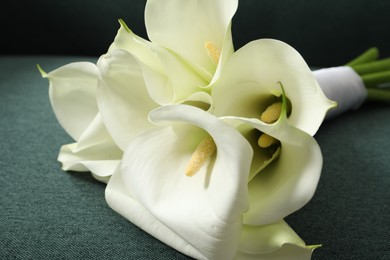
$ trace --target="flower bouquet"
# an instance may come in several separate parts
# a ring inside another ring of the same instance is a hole
[[[321,174],[322,158],[320,148],[313,137],[325,118],[359,107],[366,98],[389,100],[389,94],[382,88],[389,79],[389,60],[378,61],[378,52],[373,48],[346,66],[312,71],[298,52],[286,43],[271,39],[254,40],[238,50],[234,50],[231,32],[231,21],[238,5],[238,0],[148,0],[145,9],[145,20],[149,41],[134,34],[122,20],[114,42],[95,64],[87,62],[70,63],[47,74],[39,67],[43,76],[50,81],[49,93],[52,106],[58,121],[75,142],[62,146],[58,158],[64,170],[91,172],[95,178],[107,184],[105,195],[108,206],[153,236],[179,251],[196,259],[310,259],[312,251],[320,245],[307,245],[283,219],[304,206],[313,196]]]

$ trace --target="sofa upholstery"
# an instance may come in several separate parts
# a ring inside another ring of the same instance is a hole
[[[107,50],[119,26],[117,19],[122,18],[133,31],[145,37],[143,18],[144,0],[62,1],[52,0],[11,2],[0,17],[2,47],[0,54],[0,259],[190,259],[150,236],[109,208],[104,199],[104,184],[96,181],[87,173],[63,172],[56,159],[61,145],[72,141],[57,123],[49,103],[47,81],[41,77],[36,67],[39,63],[47,72],[73,61],[94,61]],[[390,166],[390,104],[366,102],[361,108],[325,122],[315,136],[321,147],[324,159],[323,172],[316,194],[309,204],[286,220],[308,244],[323,244],[313,255],[313,259],[390,259],[390,210],[389,206]],[[371,46],[378,46],[383,56],[390,56],[390,37],[388,15],[390,8],[390,1],[346,0],[311,1],[300,0],[241,0],[232,26],[236,49],[255,38],[270,37],[280,39],[295,47],[304,57],[310,66],[321,67],[341,65]]]

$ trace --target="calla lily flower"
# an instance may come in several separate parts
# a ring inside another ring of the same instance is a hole
[[[116,49],[126,50],[138,60],[144,75],[146,86],[151,97],[156,103],[163,105],[182,102],[195,92],[206,91],[210,83],[216,80],[224,63],[233,52],[233,46],[231,34],[231,20],[237,8],[238,0],[225,1],[219,0],[191,0],[187,1],[173,0],[160,1],[156,0],[148,0],[145,9],[145,20],[147,33],[151,41],[143,39],[132,32],[123,21],[114,42],[109,48],[109,52]]]
[[[128,143],[136,136],[146,130],[155,126],[147,120],[149,112],[159,106],[150,96],[145,85],[142,71],[137,60],[129,53],[120,49],[116,49],[101,57],[98,61],[97,65],[100,75],[97,91],[97,101],[100,113],[103,117],[108,130],[118,146],[123,150],[127,147]]]
[[[161,126],[149,130],[138,136],[127,147],[122,162],[122,166],[115,172],[106,189],[106,200],[113,209],[152,235],[174,248],[197,259],[298,259],[310,259],[312,248],[307,246],[283,220],[285,216],[302,207],[313,194],[321,171],[322,159],[318,145],[310,135],[294,127],[290,126],[287,119],[285,105],[279,120],[274,124],[261,123],[247,118],[226,117],[222,120],[201,109],[186,105],[174,105],[158,108],[150,113],[150,121]],[[249,182],[249,177],[253,152],[252,146],[233,125],[244,124],[275,137],[281,142],[280,158]],[[211,137],[215,145],[215,152],[208,153],[210,145],[198,150],[198,144]],[[194,156],[199,159],[195,164],[199,166],[196,173],[191,177],[186,175]]]
[[[91,171],[94,177],[102,181],[106,182],[117,166],[122,155],[122,151],[117,147],[105,128],[100,114],[98,110],[96,99],[96,91],[98,79],[98,69],[94,64],[87,62],[79,62],[66,65],[55,70],[47,74],[39,67],[43,77],[49,79],[49,96],[54,113],[60,124],[65,130],[76,142],[74,143],[65,145],[61,148],[58,159],[62,164],[62,169],[72,171]]]
[[[288,119],[290,124],[312,135],[317,131],[323,121],[328,110],[336,105],[336,103],[328,99],[323,93],[312,72],[302,57],[297,51],[287,44],[278,40],[268,39],[261,39],[249,43],[234,53],[225,65],[219,80],[213,85],[212,96],[215,108],[213,113],[218,116],[236,116],[250,118],[260,118],[261,114],[269,106],[276,102],[283,92],[277,82],[281,82],[285,87],[286,96],[291,104],[291,111]]]
[[[238,0],[191,0],[187,1],[175,0],[160,1],[158,0],[148,0],[145,9],[145,22],[148,35],[152,42],[172,51],[187,63],[193,69],[210,81],[214,74],[217,66],[223,64],[220,60],[225,61],[233,50],[233,46],[230,27],[231,27],[231,20],[238,7]]]
[[[209,107],[212,102],[209,87],[218,77],[222,66],[233,52],[233,46],[230,27],[232,18],[237,8],[237,0],[222,1],[218,0],[186,1],[170,0],[164,1],[148,0],[145,11],[145,19],[147,31],[151,41],[143,39],[132,32],[123,21],[120,21],[121,26],[116,37],[107,54],[100,58],[97,65],[99,69],[100,77],[97,98],[99,108],[104,122],[110,134],[120,148],[125,150],[129,142],[139,134],[154,126],[148,121],[147,114],[160,105],[179,103],[195,104],[199,107]]]
[[[144,73],[138,60],[127,51],[119,49],[113,49],[107,54],[102,56],[99,60],[97,64],[99,71],[99,79],[97,93],[97,101],[99,109],[108,130],[117,145],[124,151],[133,138],[151,128],[156,126],[148,120],[148,114],[154,109],[160,106],[152,97],[153,96],[146,85]],[[182,102],[200,105],[204,104],[206,105],[211,103],[211,98],[209,94],[205,92],[196,92],[186,97],[188,98]]]
[[[323,121],[328,110],[335,106],[335,102],[331,101],[324,95],[311,70],[298,52],[286,43],[271,39],[261,39],[249,43],[234,53],[226,63],[219,79],[213,86],[212,95],[214,108],[213,113],[218,116],[235,116],[254,120],[260,124],[265,123],[273,123],[279,118],[280,114],[282,92],[284,91],[288,99],[288,118],[289,124],[310,134],[314,135]],[[255,126],[241,125],[240,130],[251,143],[254,151],[254,157],[251,168],[250,179],[280,156],[280,149],[264,149],[258,146],[259,132],[254,130]],[[272,116],[268,119],[262,118],[268,113]],[[284,85],[283,89],[280,84]]]

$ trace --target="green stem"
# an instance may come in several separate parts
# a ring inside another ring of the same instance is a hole
[[[390,82],[390,70],[386,71],[385,71],[374,73],[363,75],[361,77],[367,89],[368,88],[374,88],[382,84]]]
[[[367,89],[368,97],[368,99],[374,101],[378,101],[390,103],[390,91],[382,89],[375,89],[369,88],[371,89]]]
[[[390,103],[390,88],[386,88],[390,86],[390,58],[378,60],[379,56],[379,52],[377,48],[373,47],[362,54],[345,65],[351,67],[362,79],[367,90],[368,95],[367,99],[370,100]]]
[[[362,76],[363,75],[380,72],[388,70],[390,70],[390,58],[385,58],[387,59],[376,60],[378,61],[372,61],[367,63],[349,66],[352,67],[355,71],[355,72]]]
[[[355,65],[362,64],[376,60],[379,56],[379,52],[377,48],[376,47],[372,47],[365,52],[346,64],[348,66],[353,66]]]

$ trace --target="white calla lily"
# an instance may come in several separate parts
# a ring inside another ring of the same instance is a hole
[[[313,137],[309,134],[293,126],[291,126],[287,118],[286,100],[283,96],[283,107],[279,118],[274,124],[268,124],[258,119],[253,119],[233,117],[226,117],[225,120],[237,120],[258,131],[258,136],[265,134],[274,138],[280,142],[280,147],[280,151],[277,158],[273,158],[273,163],[266,166],[259,173],[251,171],[251,178],[249,183],[250,205],[250,210],[244,214],[243,220],[245,224],[253,226],[265,225],[274,223],[303,207],[312,197],[316,189],[321,174],[322,166],[322,154],[319,146]],[[263,157],[257,158],[255,153],[253,161],[259,160],[262,161]],[[257,142],[251,146],[253,147],[258,146]]]
[[[245,223],[242,219],[254,208],[254,214],[266,215],[274,211],[271,205],[270,209],[263,208],[263,212],[259,212],[256,207],[256,200],[269,201],[264,197],[249,198],[248,196],[258,195],[249,190],[248,179],[253,151],[246,139],[234,128],[201,109],[185,105],[161,107],[150,114],[151,120],[156,123],[167,125],[152,129],[137,137],[131,142],[124,155],[122,162],[122,169],[116,173],[107,186],[106,197],[108,204],[119,213],[163,242],[184,253],[198,259],[249,259],[255,256],[259,259],[273,259],[284,254],[284,247],[288,244],[298,247],[297,251],[310,256],[312,251],[282,219],[288,213],[283,212],[275,222],[264,225]],[[185,176],[186,168],[197,146],[206,136],[212,136],[216,146],[216,153],[203,163],[199,171],[192,177]],[[283,195],[297,197],[287,192],[297,192],[290,189]],[[226,121],[241,120],[236,118],[225,118]],[[286,174],[275,172],[276,177]],[[287,130],[281,132],[284,139]],[[282,153],[284,157],[291,155]],[[265,128],[271,127],[264,124]],[[278,214],[271,213],[274,217]]]
[[[133,33],[121,19],[117,35],[108,52],[99,59],[98,65],[100,77],[97,99],[104,123],[112,137],[123,151],[132,138],[153,126],[147,119],[147,114],[153,109],[160,105],[183,103],[209,109],[213,103],[208,86],[217,79],[223,64],[233,52],[233,47],[230,24],[233,15],[237,8],[237,0],[231,0],[224,2],[219,0],[207,1],[159,1],[149,0],[145,12],[146,27],[152,41],[145,40]],[[164,23],[165,36],[158,32],[159,23]],[[173,17],[180,18],[180,26],[174,21]],[[160,11],[167,8],[171,10],[169,14]],[[187,38],[189,32],[193,32],[191,39]],[[202,21],[195,25],[195,20]]]
[[[174,52],[191,65],[196,70],[201,74],[208,73],[208,78],[212,78],[220,57],[214,54],[221,52],[223,59],[233,50],[230,28],[232,18],[237,9],[238,4],[238,0],[191,0],[187,1],[175,0],[168,0],[164,1],[154,0],[149,0],[146,5],[145,12],[145,22],[148,35],[152,42],[156,43]],[[205,47],[210,50],[205,52]]]
[[[251,118],[260,118],[261,113],[270,105],[275,101],[275,97],[280,97],[282,93],[278,83],[279,82],[285,85],[285,91],[288,98],[291,103],[291,113],[289,117],[290,124],[312,135],[317,131],[329,109],[335,106],[335,103],[326,98],[319,86],[313,74],[302,57],[297,51],[287,44],[277,40],[267,39],[261,39],[249,43],[234,53],[225,65],[220,78],[213,87],[212,95],[215,108],[214,113],[219,116],[237,116]]]
[[[122,155],[121,151],[115,144],[104,125],[97,107],[96,96],[96,91],[98,79],[98,72],[97,68],[94,64],[87,62],[76,62],[61,67],[47,74],[41,69],[42,76],[49,79],[49,96],[54,113],[60,124],[64,129],[76,142],[71,144],[65,145],[61,148],[58,159],[62,164],[62,169],[72,171],[91,171],[96,178],[102,181],[106,182],[117,166]]]
[[[242,221],[241,214],[247,210],[248,203],[247,180],[252,153],[250,146],[243,136],[233,128],[203,110],[187,105],[165,106],[152,112],[150,116],[152,121],[159,123],[167,123],[171,125],[152,129],[134,139],[125,152],[122,162],[121,177],[127,193],[119,195],[127,199],[118,199],[116,194],[119,189],[114,182],[110,182],[106,191],[107,202],[114,209],[131,220],[151,234],[175,248],[198,259],[228,259],[236,253],[240,234]],[[197,145],[208,135],[212,137],[217,149],[216,153],[207,160],[196,175],[192,177],[186,176],[186,168]],[[123,200],[136,200],[151,216],[143,218],[139,216],[140,212],[133,212],[128,208],[132,205],[126,202],[122,204]],[[160,224],[163,228],[157,227],[149,223]],[[171,230],[167,234],[161,230]],[[176,234],[174,240],[171,233]],[[152,216],[155,221],[149,221]]]
[[[100,58],[97,65],[99,70],[100,76],[97,92],[97,100],[99,109],[106,126],[112,137],[121,149],[125,150],[129,142],[138,135],[151,128],[156,127],[148,119],[148,114],[160,105],[153,100],[150,90],[147,88],[145,80],[145,70],[142,69],[138,60],[128,52],[120,49],[114,49]],[[188,95],[183,102],[185,103],[208,108],[212,102],[210,95],[205,92],[195,92]]]
[[[117,49],[101,57],[97,64],[100,74],[100,78],[97,93],[97,100],[100,112],[109,132],[119,147],[124,151],[131,139],[148,129],[155,126],[149,122],[148,117],[149,112],[159,106],[151,98],[146,88],[142,72],[138,62],[132,55],[125,51]]]
[[[231,34],[231,20],[237,8],[237,0],[221,1],[222,0],[180,1],[175,0],[161,1],[149,0],[146,5],[145,12],[146,28],[151,42],[136,35],[128,28],[124,22],[120,21],[121,25],[113,44],[109,47],[109,52],[118,49],[126,50],[137,59],[143,72],[146,87],[151,97],[156,103],[163,105],[184,102],[193,92],[204,91],[209,92],[208,86],[217,79],[222,66],[233,52],[233,46]]]
[[[42,76],[49,79],[49,96],[52,107],[56,117],[62,127],[74,140],[78,140],[88,126],[93,120],[98,112],[96,101],[96,89],[97,85],[98,71],[94,63],[87,62],[74,62],[61,67],[47,74],[41,70]]]
[[[179,59],[172,52],[142,38],[134,34],[121,19],[120,22],[120,27],[114,41],[109,49],[109,54],[116,50],[126,51],[130,54],[137,60],[142,71],[146,87],[151,98],[157,103],[161,105],[182,101],[190,94],[194,92],[199,91],[201,87],[208,84],[204,80]]]
[[[58,159],[62,164],[62,169],[66,171],[77,171],[81,172],[90,171],[96,179],[106,183],[115,170],[119,163],[123,153],[113,141],[106,129],[99,113],[98,113],[95,118],[83,133],[78,142],[65,145],[61,147]]]

